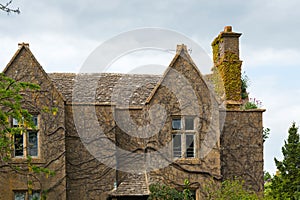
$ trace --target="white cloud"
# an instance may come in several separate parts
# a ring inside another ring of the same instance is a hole
[[[136,51],[122,56],[113,61],[107,70],[108,72],[127,73],[134,73],[153,74],[151,73],[158,74],[162,74],[167,67],[170,63],[174,56],[174,52],[170,52],[158,50],[157,51],[151,50],[143,50],[139,51]]]
[[[46,72],[77,72],[79,68],[80,68],[84,61],[97,45],[99,45],[97,41],[92,41],[83,38],[78,40],[77,38],[67,37],[55,34],[56,33],[52,33],[45,35],[41,35],[37,37],[29,37],[9,38],[0,38],[0,43],[8,47],[5,50],[0,48],[0,66],[2,71],[18,48],[18,42],[25,42],[29,43],[32,52],[36,58],[44,68]]]
[[[248,66],[249,68],[256,67],[260,67],[258,68],[269,66],[275,67],[282,66],[289,66],[294,65],[292,66],[299,65],[300,67],[300,49],[285,48],[279,49],[280,48],[275,49],[275,48],[266,47],[266,48],[262,47],[254,49],[250,48],[251,47],[244,46],[243,49],[242,59],[244,60],[244,64]]]

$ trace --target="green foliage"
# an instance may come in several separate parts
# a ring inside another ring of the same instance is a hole
[[[184,182],[184,189],[183,191],[179,191],[174,188],[171,187],[166,185],[157,183],[155,184],[151,184],[150,187],[150,191],[151,193],[149,197],[148,196],[148,200],[194,200],[193,195],[189,188],[190,182],[186,179]]]
[[[245,110],[253,109],[257,109],[259,107],[253,102],[247,102],[243,105],[242,109]]]
[[[57,115],[58,109],[57,107],[48,108],[50,107],[45,106],[42,108],[42,112],[54,115],[55,117],[56,113]]]
[[[262,104],[263,103],[259,100],[254,98],[250,98],[249,101],[248,101],[241,106],[241,110],[243,110],[256,109],[261,108]]]
[[[47,178],[50,176],[54,176],[55,174],[55,172],[50,170],[47,168],[42,167],[34,165],[32,162],[32,158],[31,156],[27,156],[28,171],[30,172],[37,173],[37,174],[42,173],[46,175],[46,179]]]
[[[238,55],[229,51],[228,51],[224,53],[225,54],[221,57],[220,61],[217,66],[218,71],[223,80],[223,83],[225,91],[225,95],[227,100],[240,101],[241,99],[241,79],[240,81],[241,73],[241,62],[239,59]]]
[[[270,173],[265,171],[264,172],[264,194],[265,198],[263,199],[270,199],[270,200],[274,198],[272,198],[267,194],[269,194],[271,190],[270,188],[272,177]]]
[[[244,182],[236,179],[234,180],[229,180],[223,181],[220,187],[216,187],[216,186],[213,182],[207,185],[205,189],[207,197],[206,199],[211,200],[257,200],[261,198],[254,192],[250,190],[246,190],[244,187]]]
[[[218,63],[219,61],[219,55],[220,57],[219,52],[220,47],[219,47],[222,42],[223,42],[223,37],[222,39],[220,34],[212,43],[213,55],[213,59],[214,63]]]
[[[270,173],[268,172],[264,172],[264,181],[267,182],[265,181],[270,181],[272,177]]]
[[[44,190],[43,192],[42,190],[42,195],[40,200],[46,200],[47,198],[48,190]]]
[[[265,140],[269,138],[270,133],[270,129],[268,128],[263,128],[263,142],[267,141]],[[268,172],[267,171],[267,173],[268,173]]]
[[[24,133],[28,127],[30,128],[34,128],[34,123],[33,123],[31,114],[27,110],[22,108],[22,92],[28,90],[34,91],[39,89],[39,86],[30,83],[22,82],[18,82],[6,76],[2,73],[0,73],[0,108],[1,106],[0,114],[0,161],[7,162],[11,157],[11,150],[12,150],[11,146],[13,145],[12,140],[13,135],[19,135]],[[20,124],[23,124],[23,126],[15,127],[11,127],[10,122],[12,118],[16,119]]]
[[[4,163],[5,165],[10,166],[13,170],[18,172],[25,168],[20,166],[9,163],[13,154],[14,136],[18,135],[25,134],[28,128],[32,129],[36,129],[36,128],[32,119],[32,115],[27,110],[23,108],[24,106],[23,94],[28,91],[30,92],[34,92],[40,89],[38,85],[30,83],[24,82],[18,82],[13,79],[6,76],[2,73],[0,73],[0,136],[0,163]],[[26,162],[27,166],[27,174],[28,179],[27,181],[28,193],[31,194],[33,187],[33,181],[30,177],[35,173],[42,173],[46,175],[46,177],[54,175],[54,172],[46,168],[34,165],[31,157],[27,155],[26,159],[22,164],[23,167]],[[11,124],[12,119],[17,119],[19,126],[17,127],[12,127]],[[41,199],[45,200],[47,192],[43,191],[41,195]],[[57,112],[57,108],[53,108],[51,111],[53,114]]]
[[[221,97],[224,98],[223,95],[225,91],[225,97],[227,100],[240,101],[241,99],[241,95],[245,96],[246,92],[243,95],[241,92],[242,85],[241,76],[241,61],[239,60],[239,56],[235,53],[230,51],[226,51],[223,55],[220,55],[220,46],[223,42],[223,38],[222,39],[221,33],[212,43],[214,65],[213,70],[213,74],[214,78],[213,79],[216,93]]]
[[[257,200],[262,199],[254,192],[250,190],[246,190],[244,187],[244,182],[236,179],[237,180],[227,180],[219,184],[213,181],[209,182],[203,189],[204,194],[205,192],[206,198],[204,199],[211,200]],[[189,186],[190,184],[188,180],[185,180],[185,185],[183,191],[178,191],[171,187],[167,186],[163,184],[154,184],[150,185],[150,191],[151,193],[148,200],[193,200],[192,192],[190,191]]]
[[[244,72],[241,78],[241,98],[243,99],[247,99],[248,97],[247,89],[249,86],[249,79],[245,72]]]
[[[284,157],[282,161],[278,161],[275,157],[275,163],[279,172],[272,178],[271,184],[267,186],[267,190],[266,197],[269,199],[285,199],[296,200],[300,199],[300,143],[299,138],[298,127],[293,123],[288,132],[289,132],[288,138],[285,142],[284,146],[282,148],[283,157]]]

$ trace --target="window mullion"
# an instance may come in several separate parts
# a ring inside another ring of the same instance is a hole
[[[182,158],[186,158],[185,153],[186,155],[186,146],[185,135],[184,130],[181,134],[182,142]]]
[[[181,117],[182,127],[182,131],[181,135],[182,143],[182,158],[185,158],[185,150],[186,152],[185,148],[186,144],[185,146],[185,117],[183,116]]]
[[[177,158],[181,154],[181,158],[196,158],[198,154],[197,152],[199,147],[198,148],[198,143],[196,142],[198,137],[197,131],[195,127],[197,126],[195,117],[193,116],[181,116],[180,118],[178,117],[174,117],[172,121],[172,134],[177,135],[176,144],[178,146],[174,146],[175,144],[174,142],[173,145],[173,157],[175,154]],[[175,151],[177,148],[178,150],[179,146],[181,147],[180,151],[182,151],[180,153]],[[180,129],[179,126],[179,119],[180,121]],[[172,136],[173,141],[174,140],[174,136]],[[179,137],[180,139],[180,144],[179,141]]]
[[[28,138],[28,132],[26,129],[24,133],[23,134],[24,139],[23,137],[24,142],[23,140],[24,149],[23,147],[24,157],[27,158],[28,156],[27,152],[27,148],[28,140],[27,142]]]

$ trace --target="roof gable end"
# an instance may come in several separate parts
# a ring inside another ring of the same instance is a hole
[[[65,100],[65,98],[53,83],[51,79],[37,60],[29,48],[29,44],[27,43],[20,43],[18,44],[19,48],[18,49],[9,62],[4,69],[2,73],[7,74],[9,70],[13,67],[14,63],[18,60],[19,57],[23,55],[27,55],[32,61],[34,63],[35,67],[39,67],[38,68],[44,77],[45,78],[49,81],[51,85],[59,95],[62,99],[64,102]]]
[[[190,56],[187,49],[187,46],[183,44],[179,45],[177,45],[176,54],[174,57],[160,80],[152,91],[149,97],[147,98],[146,103],[146,104],[150,103],[151,100],[164,80],[167,76],[170,73],[171,69],[175,69],[176,65],[175,64],[180,58],[184,58],[188,63],[189,64],[196,70],[197,74],[201,80],[206,86],[208,88],[207,84],[199,70]]]

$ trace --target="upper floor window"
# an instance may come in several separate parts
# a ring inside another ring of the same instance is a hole
[[[40,192],[36,191],[32,191],[32,194],[29,194],[28,191],[14,191],[14,200],[40,200]]]
[[[13,127],[18,127],[19,125],[19,123],[17,119],[13,118],[12,123]]]
[[[35,129],[29,128],[28,129],[23,132],[25,133],[19,134],[14,136],[14,156],[17,157],[23,157],[30,156],[37,157],[38,155],[38,116],[34,115],[32,119],[33,123],[36,128]],[[12,120],[12,125],[15,127],[21,126],[21,124],[15,119]]]
[[[12,121],[12,126],[15,127],[19,127],[24,126],[24,123],[23,122],[19,122],[17,119],[13,118]],[[38,115],[33,115],[32,118],[32,120],[34,128],[38,128]],[[27,128],[30,129],[32,129],[32,127]]]
[[[189,116],[183,116],[179,117],[174,117],[172,120],[172,135],[173,157],[176,158],[194,158],[196,150],[195,149],[195,133],[196,135],[195,126],[195,117]]]

